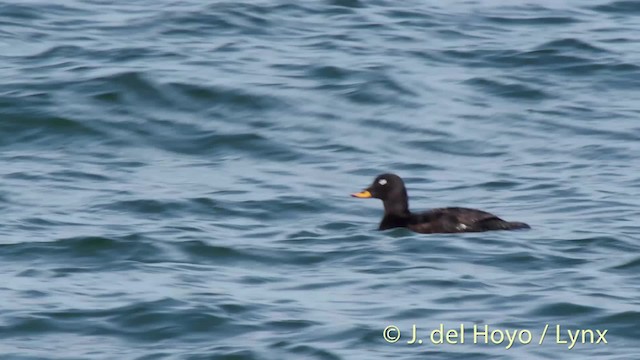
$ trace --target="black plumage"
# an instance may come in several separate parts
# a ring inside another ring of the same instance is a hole
[[[419,213],[412,213],[409,209],[407,192],[403,180],[395,174],[382,174],[375,179],[371,186],[359,193],[352,194],[352,196],[362,198],[377,198],[383,200],[384,210],[384,215],[378,230],[384,230],[399,227],[405,227],[419,233],[447,233],[470,232],[480,232],[494,230],[510,230],[530,228],[527,224],[520,222],[512,222],[506,221],[490,213],[475,209],[457,207],[439,208]]]

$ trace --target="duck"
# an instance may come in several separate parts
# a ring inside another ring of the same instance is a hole
[[[386,173],[377,176],[370,186],[360,192],[351,194],[352,197],[361,198],[376,198],[382,200],[384,208],[384,214],[377,230],[384,230],[403,227],[418,233],[449,233],[480,232],[496,230],[507,230],[530,229],[527,223],[506,221],[491,213],[476,209],[457,207],[438,208],[423,212],[417,213],[410,212],[407,192],[404,181],[400,176],[390,173]]]

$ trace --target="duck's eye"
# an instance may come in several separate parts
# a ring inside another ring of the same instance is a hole
[[[387,180],[385,179],[380,179],[378,182],[379,185],[385,185],[387,184]]]

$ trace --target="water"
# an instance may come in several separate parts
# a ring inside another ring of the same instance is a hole
[[[1,331],[0,352],[2,359],[352,359],[628,359],[638,356],[640,309],[639,179],[640,127],[639,123],[640,49],[637,44],[640,4],[634,1],[430,1],[342,0],[294,3],[279,1],[230,2],[73,0],[54,4],[40,1],[0,2],[0,191]],[[351,199],[348,195],[370,184],[374,176],[390,170],[404,177],[414,210],[445,206],[473,206],[533,226],[529,231],[423,236],[402,229],[376,232],[382,208],[378,200]],[[531,344],[473,344],[473,324],[507,331],[531,331]],[[605,344],[556,344],[556,323],[567,341],[566,329],[608,330]],[[427,334],[441,324],[452,329],[468,326],[464,345],[433,345]],[[383,329],[391,324],[401,328],[401,340],[393,345],[384,341]],[[406,345],[414,323],[424,344]],[[537,345],[546,324],[551,326],[543,345]]]

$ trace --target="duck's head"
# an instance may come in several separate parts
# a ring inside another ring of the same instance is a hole
[[[403,181],[399,176],[389,173],[378,175],[369,187],[358,193],[352,194],[353,197],[364,198],[377,198],[382,200],[385,208],[385,214],[390,215],[397,215],[401,216],[409,214],[408,198],[405,186]]]
[[[406,198],[406,189],[403,180],[398,176],[387,172],[386,174],[382,174],[376,177],[372,184],[361,192],[352,194],[353,197],[364,198],[377,198],[386,201],[395,198]]]

